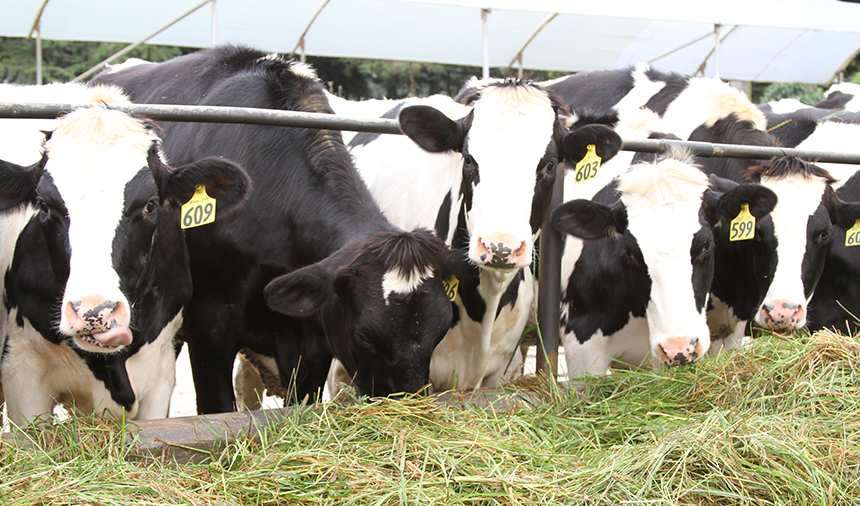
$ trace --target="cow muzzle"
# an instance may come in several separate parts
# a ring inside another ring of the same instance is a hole
[[[132,344],[132,332],[128,326],[129,320],[129,313],[127,304],[121,301],[106,300],[102,297],[88,296],[78,300],[66,302],[63,311],[63,315],[72,331],[75,344],[83,350],[101,353],[112,353],[122,346]]]
[[[518,239],[508,234],[496,234],[477,238],[476,249],[476,255],[478,263],[481,267],[506,270],[520,268],[529,264],[531,260],[530,255],[529,243]]]
[[[773,304],[764,304],[761,309],[759,315],[761,320],[759,323],[770,329],[779,331],[797,329],[802,328],[805,324],[805,309],[802,305],[788,301],[782,300],[774,300]]]
[[[664,340],[658,344],[657,349],[660,359],[663,364],[671,366],[688,364],[694,362],[704,354],[703,343],[700,339],[693,337],[673,337]]]

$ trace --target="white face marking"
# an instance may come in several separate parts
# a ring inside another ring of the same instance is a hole
[[[805,178],[800,176],[779,179],[763,177],[760,182],[777,195],[778,201],[770,215],[778,245],[777,264],[773,279],[764,298],[763,306],[771,305],[778,300],[806,307],[807,301],[802,284],[802,261],[806,250],[807,236],[807,222],[820,205],[827,183],[820,177]],[[755,320],[762,325],[761,311],[758,311]],[[805,312],[797,327],[805,325]]]
[[[697,338],[706,351],[710,341],[705,312],[697,308],[692,282],[692,261],[690,253],[693,236],[702,228],[699,218],[703,192],[708,188],[708,179],[699,169],[675,160],[664,160],[656,165],[644,164],[634,167],[620,179],[619,189],[628,214],[628,228],[636,239],[642,253],[652,283],[650,298],[646,311],[652,349],[656,358],[658,347],[665,339],[679,337]]]
[[[405,277],[400,269],[395,268],[388,271],[383,275],[382,286],[383,297],[387,306],[389,302],[389,296],[392,292],[400,294],[407,294],[412,292],[418,288],[425,280],[434,277],[433,270],[429,268],[422,272],[416,268]]]
[[[468,139],[469,154],[477,161],[480,182],[474,187],[472,208],[467,218],[467,226],[470,236],[470,258],[477,263],[481,263],[478,251],[478,239],[504,235],[512,237],[511,242],[515,246],[525,243],[526,251],[523,256],[530,261],[531,254],[532,232],[529,223],[536,179],[537,166],[552,139],[555,113],[545,93],[527,86],[485,87],[481,98],[474,105],[475,113]]]
[[[111,256],[113,238],[122,217],[125,184],[147,165],[148,150],[156,138],[139,122],[124,114],[99,108],[78,110],[66,116],[46,146],[49,156],[46,170],[52,177],[69,213],[70,272],[65,291],[63,305],[91,294],[129,305],[120,289],[119,276],[114,269]],[[75,334],[64,314],[60,323],[60,332],[70,335]]]

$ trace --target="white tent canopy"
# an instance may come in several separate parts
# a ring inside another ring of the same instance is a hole
[[[219,0],[149,0],[142,2],[107,0],[49,0],[40,19],[40,35],[45,39],[132,42],[142,40],[197,6],[203,6],[150,39],[148,43],[206,48],[213,43],[240,43],[265,50],[292,53],[304,35],[304,52],[309,55],[413,61],[496,67],[518,66],[517,56],[522,53],[522,65],[527,69],[569,71],[621,68],[645,60],[662,70],[719,77],[732,80],[828,84],[860,49],[860,4],[831,0],[648,0],[603,0],[595,2],[544,0]],[[22,37],[30,33],[44,0],[0,0],[0,35]]]

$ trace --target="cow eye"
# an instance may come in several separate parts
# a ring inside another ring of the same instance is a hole
[[[158,203],[156,199],[151,199],[153,200],[148,201],[145,206],[144,209],[144,213],[147,214],[151,214],[156,210]]]
[[[43,200],[39,199],[38,204],[39,210],[41,214],[45,215],[45,217],[46,217],[50,215],[50,208],[48,204]]]
[[[823,243],[829,240],[829,231],[826,229],[821,231],[818,235],[816,239],[819,242]]]
[[[544,172],[546,176],[551,176],[555,174],[555,169],[557,164],[555,160],[552,160],[548,162],[544,168]]]

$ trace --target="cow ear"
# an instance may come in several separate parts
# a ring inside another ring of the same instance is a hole
[[[436,153],[448,151],[462,151],[466,134],[471,125],[474,111],[470,111],[467,116],[456,121],[452,120],[440,111],[432,107],[420,105],[404,107],[399,113],[398,118],[401,131],[426,151]]]
[[[216,157],[208,157],[183,166],[170,170],[161,192],[164,199],[178,205],[182,205],[189,201],[195,192],[197,185],[205,186],[207,194],[217,201],[217,211],[220,216],[225,216],[239,208],[248,198],[252,190],[252,184],[249,176],[239,165],[228,160]]]
[[[25,202],[34,202],[36,187],[43,171],[46,159],[43,155],[43,159],[33,165],[26,167],[9,162],[0,160],[0,211],[4,211],[15,207]]]
[[[761,219],[771,212],[777,203],[777,196],[773,191],[759,184],[751,183],[740,184],[717,177],[720,188],[727,188],[727,191],[713,190],[707,190],[705,196],[705,215],[710,225],[714,226],[720,222],[729,222],[738,216],[744,204],[748,205],[750,213],[757,219]],[[715,176],[712,179],[712,188]]]
[[[600,158],[602,163],[609,161],[620,150],[622,143],[620,136],[611,128],[605,125],[597,124],[589,124],[566,135],[563,141],[563,157],[569,164],[576,164],[586,155],[588,145],[594,144],[596,153]]]
[[[335,275],[333,270],[318,263],[304,267],[274,279],[264,288],[264,295],[270,308],[281,313],[294,317],[305,317],[315,313],[333,296]]]
[[[824,197],[824,203],[830,217],[832,223],[845,229],[850,229],[860,217],[860,203],[854,202],[845,202],[838,198],[832,190],[828,189]]]
[[[577,199],[565,203],[557,207],[551,214],[550,218],[553,225],[558,231],[586,240],[593,240],[605,238],[614,233],[623,234],[627,226],[627,216],[625,208],[620,203],[611,207],[583,199]]]

